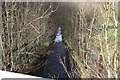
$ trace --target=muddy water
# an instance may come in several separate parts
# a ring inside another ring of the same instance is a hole
[[[44,68],[43,73],[43,77],[50,77],[53,78],[51,77],[56,78],[69,78],[67,72],[69,73],[71,68],[69,67],[71,67],[70,63],[69,54],[67,50],[65,48],[65,44],[61,42],[57,43],[56,43],[52,45],[51,46],[50,48],[51,52],[47,57],[47,62]]]

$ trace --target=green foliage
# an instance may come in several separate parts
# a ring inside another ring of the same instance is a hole
[[[67,43],[65,42],[67,42],[69,38],[66,36],[63,37],[63,42]]]
[[[45,42],[44,41],[43,46],[48,47],[49,47],[52,42],[51,40]]]
[[[111,40],[109,41],[114,41],[115,39],[115,31],[110,31],[109,29],[108,34],[108,38]]]
[[[68,48],[69,47],[73,44],[68,40],[70,39],[66,36],[64,37],[63,38],[63,42],[67,44]]]

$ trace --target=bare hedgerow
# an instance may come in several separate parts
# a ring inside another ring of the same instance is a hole
[[[118,29],[117,23],[118,25],[117,17],[117,13],[116,4],[118,3],[112,2],[105,2],[101,3],[80,3],[80,9],[75,13],[78,13],[74,16],[72,17],[75,17],[73,22],[73,30],[70,34],[69,39],[70,40],[66,41],[70,49],[72,58],[74,62],[77,69],[76,69],[80,76],[80,77],[85,78],[91,77],[100,78],[118,78],[119,74],[119,63],[118,46],[117,48],[118,42],[118,38],[117,34],[119,33],[117,27]],[[88,8],[88,10],[84,9],[87,8]]]
[[[31,63],[42,54],[47,53],[44,44],[49,44],[47,43],[43,43],[47,41],[52,41],[52,39],[55,33],[56,33],[56,29],[58,26],[62,27],[63,31],[63,35],[64,41],[67,45],[67,47],[70,51],[70,55],[71,55],[73,61],[73,65],[74,65],[76,69],[76,73],[82,78],[94,77],[101,78],[112,78],[116,77],[116,79],[119,75],[119,68],[118,61],[119,63],[118,44],[118,36],[117,36],[119,33],[117,24],[118,22],[116,16],[117,18],[117,9],[116,4],[118,4],[114,2],[92,3],[26,3],[17,3],[13,2],[15,3],[2,3],[2,27],[3,25],[2,43],[3,59],[4,65],[3,69],[6,70],[22,72],[21,70],[29,67],[28,63]]]
[[[54,33],[51,33],[55,31],[55,30],[52,26],[50,23],[48,26],[49,18],[57,9],[58,9],[59,5],[53,6],[55,4],[51,3],[38,3],[20,2],[12,2],[6,3],[8,2],[2,2],[2,27],[3,25],[2,42],[3,58],[3,70],[15,71],[25,73],[21,70],[28,69],[29,69],[31,64],[32,63],[42,54],[46,52],[44,49],[45,47],[43,43],[48,40],[51,40],[50,36],[54,35]],[[53,31],[50,30],[52,29]],[[42,50],[43,52],[40,51]]]

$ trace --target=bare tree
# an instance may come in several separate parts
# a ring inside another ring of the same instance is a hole
[[[41,49],[46,47],[42,44],[48,39],[49,41],[50,36],[53,35],[52,31],[50,32],[51,29],[47,23],[48,21],[49,23],[48,17],[49,19],[50,15],[56,11],[58,7],[58,5],[57,4],[54,8],[52,3],[37,3],[19,2],[12,2],[6,3],[8,2],[3,2],[2,5],[2,19],[4,32],[3,33],[2,39],[3,47],[5,50],[5,52],[3,54],[3,60],[4,66],[3,68],[4,70],[17,71],[19,72],[23,70],[20,69],[26,69],[35,59],[41,55]],[[20,64],[21,60],[23,62]]]

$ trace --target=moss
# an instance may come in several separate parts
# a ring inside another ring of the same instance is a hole
[[[49,47],[52,42],[51,40],[45,42],[44,41],[43,46],[48,47]]]

